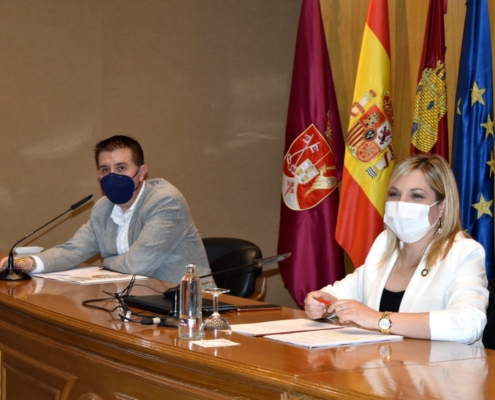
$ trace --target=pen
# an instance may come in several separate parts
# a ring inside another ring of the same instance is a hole
[[[16,259],[14,260],[14,264],[18,262],[26,260],[28,257],[24,257],[22,258]],[[3,264],[6,266],[9,264],[7,263]]]
[[[317,297],[317,301],[318,301],[329,306],[333,304],[332,303],[326,299],[322,297],[318,298]]]

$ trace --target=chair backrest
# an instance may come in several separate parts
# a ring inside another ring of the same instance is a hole
[[[482,341],[485,347],[491,349],[495,349],[495,279],[493,279],[488,282],[489,297],[489,301],[487,311],[487,323],[483,333]]]
[[[232,271],[230,270],[237,267],[247,266],[254,263],[256,259],[262,258],[262,253],[259,247],[253,243],[243,239],[216,237],[202,239],[210,266],[212,273],[217,274],[213,276],[217,287],[230,289],[229,295],[247,298],[254,293],[256,286],[256,278],[262,274],[261,268],[253,267],[242,268]],[[218,272],[225,271],[221,273]]]

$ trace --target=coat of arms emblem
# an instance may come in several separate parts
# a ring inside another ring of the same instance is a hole
[[[312,124],[293,141],[284,158],[282,195],[286,205],[291,209],[299,211],[309,209],[317,205],[333,191],[337,186],[337,175],[335,159],[333,152],[330,145],[324,135],[319,132],[315,125]]]

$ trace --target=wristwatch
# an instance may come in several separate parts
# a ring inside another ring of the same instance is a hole
[[[392,326],[392,322],[390,318],[390,316],[391,312],[386,311],[388,312],[384,312],[378,323],[379,328],[382,334],[389,334]]]

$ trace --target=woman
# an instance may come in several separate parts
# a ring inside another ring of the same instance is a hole
[[[376,239],[364,264],[342,280],[307,295],[305,302],[306,313],[312,320],[335,313],[341,323],[354,323],[364,328],[416,338],[481,344],[481,338],[486,321],[486,309],[488,301],[487,281],[485,270],[485,252],[481,245],[467,236],[461,229],[458,192],[454,176],[447,162],[441,156],[412,156],[398,163],[391,176],[388,189],[384,220],[386,229]]]

